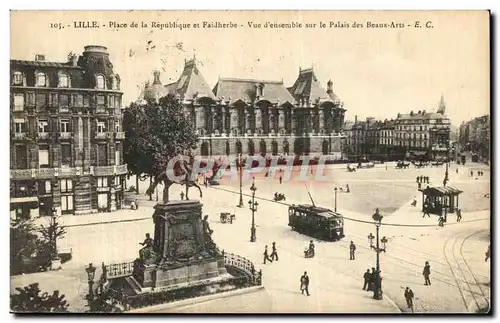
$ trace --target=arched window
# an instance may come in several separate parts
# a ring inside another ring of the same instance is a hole
[[[17,71],[13,73],[13,81],[12,79],[13,85],[23,85],[23,76],[21,72]]]
[[[239,141],[237,141],[236,144],[236,151],[237,155],[243,154],[242,153],[242,143]]]
[[[103,75],[97,75],[96,78],[96,88],[99,89],[105,89],[105,79]]]
[[[60,72],[58,76],[58,87],[66,88],[70,87],[69,82],[69,75],[64,72]]]
[[[47,83],[47,78],[45,73],[41,72],[37,72],[36,75],[36,86],[39,87],[45,87]]]

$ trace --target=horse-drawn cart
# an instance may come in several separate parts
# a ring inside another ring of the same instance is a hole
[[[235,220],[235,214],[232,214],[228,212],[223,212],[221,213],[220,214],[220,219],[221,223],[227,223],[232,224],[233,220]]]

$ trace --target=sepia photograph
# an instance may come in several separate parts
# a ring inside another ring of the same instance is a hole
[[[10,159],[10,313],[201,314],[216,313],[237,314],[491,314],[491,224],[490,11],[169,11],[155,10],[133,11],[11,10],[10,15]]]

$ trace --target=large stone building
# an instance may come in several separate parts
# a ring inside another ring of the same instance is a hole
[[[54,214],[82,214],[100,211],[113,211],[121,207],[123,199],[123,191],[125,176],[127,169],[122,160],[122,145],[123,141],[120,78],[114,71],[106,46],[86,46],[82,55],[69,54],[67,62],[54,62],[46,61],[44,55],[36,55],[35,61],[17,60],[10,60],[11,104],[10,189],[11,216],[18,217],[48,216]]]
[[[491,134],[490,129],[490,116],[488,115],[475,118],[467,122],[462,123],[459,129],[459,142],[462,149],[466,150],[471,151],[477,154],[484,160],[489,160],[490,156],[490,138]]]
[[[427,112],[423,110],[416,112],[412,111],[408,114],[398,114],[395,124],[395,146],[404,147],[407,153],[407,157],[414,156],[426,156],[430,159],[441,158],[447,157],[449,147],[450,147],[450,119],[445,115],[446,106],[442,95],[437,112]]]
[[[445,115],[446,105],[442,96],[437,112],[413,111],[407,114],[398,114],[397,119],[391,120],[377,121],[373,118],[368,118],[364,121],[358,121],[356,116],[355,122],[346,127],[346,133],[347,139],[344,148],[345,155],[350,159],[363,158],[368,158],[387,160],[399,160],[405,158],[415,158],[434,159],[447,157],[450,141],[450,119]]]
[[[341,131],[343,124],[345,110],[339,98],[333,91],[333,84],[331,79],[328,83],[325,91],[312,69],[299,70],[298,78],[292,86],[287,88],[282,81],[269,81],[253,79],[227,78],[220,78],[212,90],[201,74],[195,59],[185,62],[184,70],[177,82],[165,85],[161,84],[159,71],[154,71],[154,81],[145,85],[143,100],[156,100],[168,94],[176,96],[184,104],[185,112],[192,118],[201,140],[196,152],[204,156],[239,155],[285,155],[292,154],[299,155],[318,154],[333,155],[339,158],[341,153]]]

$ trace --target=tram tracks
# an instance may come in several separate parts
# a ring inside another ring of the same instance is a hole
[[[445,242],[443,249],[445,259],[449,267],[467,312],[476,312],[481,309],[489,307],[489,295],[483,289],[470,265],[465,258],[463,252],[463,246],[468,239],[477,234],[488,230],[478,230],[472,233],[466,233],[465,238],[462,234],[449,236]]]

